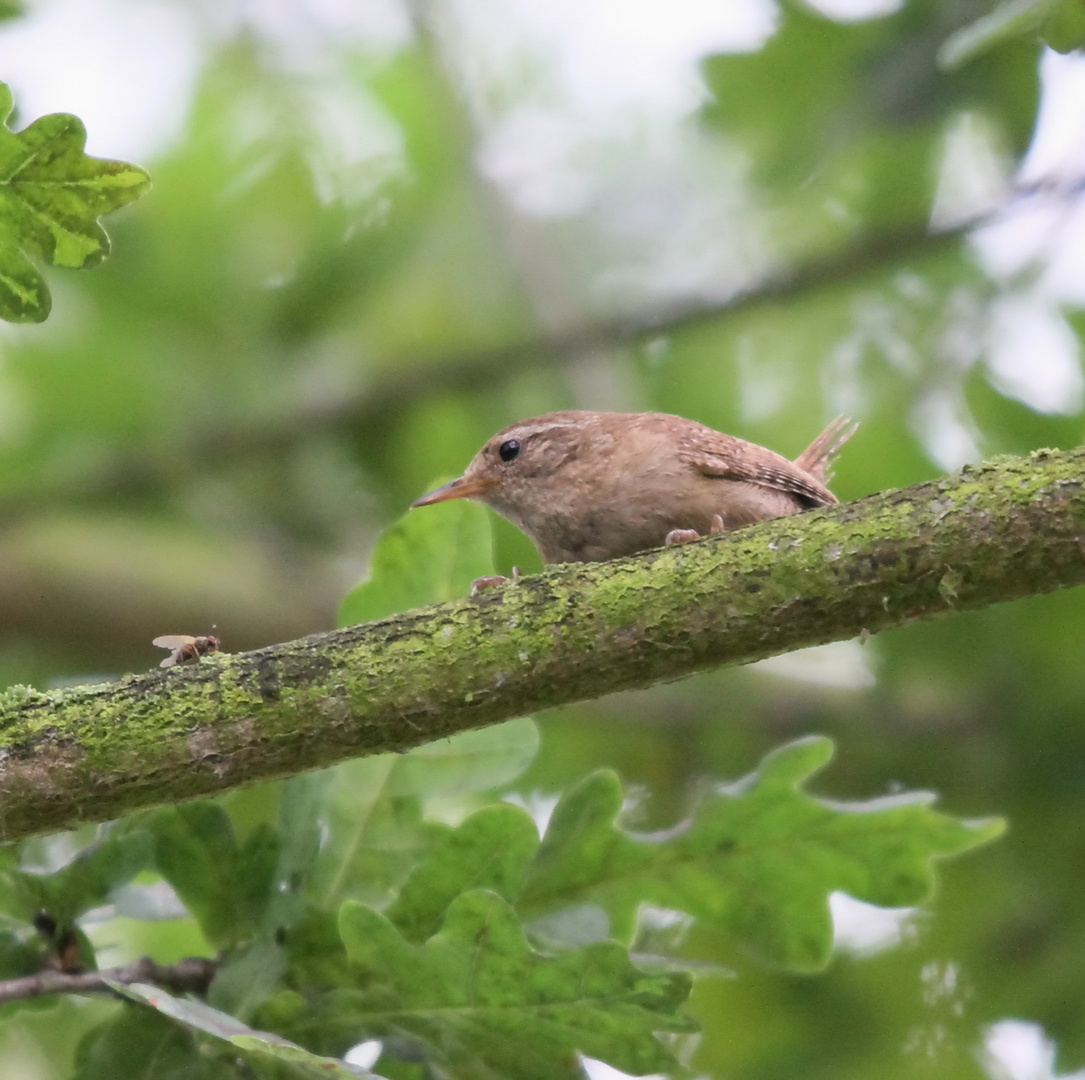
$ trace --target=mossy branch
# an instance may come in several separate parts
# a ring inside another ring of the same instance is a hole
[[[607,563],[560,567],[468,598],[247,653],[212,657],[195,667],[153,671],[109,684],[44,693],[16,687],[0,697],[0,838],[5,840],[117,816],[128,810],[193,797],[370,753],[395,751],[536,710],[671,679],[703,669],[738,663],[1085,582],[1085,448],[998,460],[934,481],[677,547]]]

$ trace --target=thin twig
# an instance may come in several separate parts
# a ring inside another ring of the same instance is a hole
[[[218,961],[204,958],[186,958],[169,965],[160,965],[145,956],[129,964],[107,970],[70,974],[46,969],[34,975],[0,981],[0,1005],[45,996],[70,993],[77,994],[113,993],[109,983],[149,983],[178,993],[189,992],[204,995],[218,967]]]

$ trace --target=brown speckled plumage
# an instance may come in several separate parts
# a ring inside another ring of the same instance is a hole
[[[416,501],[416,506],[458,497],[479,498],[529,535],[546,563],[607,560],[662,545],[673,530],[693,530],[702,535],[711,532],[716,514],[727,530],[838,501],[825,485],[828,465],[854,429],[839,417],[793,462],[768,449],[680,417],[658,413],[619,413],[565,410],[517,422],[498,433],[479,451],[460,479]],[[506,461],[501,454],[515,441],[520,449]]]

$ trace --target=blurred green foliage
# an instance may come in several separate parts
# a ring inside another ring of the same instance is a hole
[[[1076,0],[1012,0],[997,6],[988,14],[954,32],[941,47],[939,57],[944,67],[953,69],[969,62],[977,56],[1008,42],[1037,37],[1058,52],[1069,53],[1085,45],[1085,7]]]
[[[85,680],[155,665],[154,635],[216,631],[227,649],[249,648],[331,626],[345,597],[344,619],[370,618],[463,590],[473,575],[538,566],[527,540],[474,505],[432,507],[385,530],[440,475],[458,475],[484,440],[511,420],[561,407],[672,410],[794,455],[840,410],[862,421],[833,482],[842,499],[923,479],[975,456],[1081,442],[1080,316],[1064,270],[1079,205],[1075,189],[1041,208],[1047,231],[1015,258],[991,258],[998,231],[973,225],[927,238],[926,227],[1033,210],[1028,196],[1003,204],[1037,123],[1041,45],[1033,28],[987,39],[951,71],[938,62],[996,9],[977,0],[904,0],[892,13],[842,21],[796,0],[783,0],[761,46],[704,59],[700,112],[592,130],[558,154],[544,137],[583,124],[558,79],[564,59],[482,41],[438,19],[390,47],[322,28],[320,64],[307,66],[257,18],[205,35],[184,129],[149,164],[155,191],[109,221],[116,251],[93,275],[44,270],[57,303],[44,326],[8,328],[0,340],[0,685]],[[1011,1016],[1038,1025],[1057,1046],[1059,1072],[1085,1064],[1085,917],[1077,900],[1085,821],[1085,610],[1076,591],[903,629],[856,645],[582,705],[396,756],[369,759],[113,826],[29,842],[0,866],[0,965],[6,978],[52,964],[65,931],[97,966],[226,951],[206,1006],[181,1016],[117,1002],[45,999],[0,1008],[0,1060],[5,1076],[115,1078],[154,1060],[163,1076],[236,1076],[295,1076],[317,1067],[266,1034],[336,1056],[364,1038],[372,1011],[447,1002],[462,973],[465,936],[484,914],[503,934],[485,955],[495,997],[537,1038],[538,980],[552,986],[568,1029],[572,976],[590,955],[605,993],[634,995],[623,1024],[589,1044],[621,1067],[660,1067],[664,1050],[697,1075],[980,1079],[993,1074],[982,1049],[991,1025]],[[835,828],[918,814],[895,857],[867,849],[859,865],[814,844],[772,865],[797,876],[713,914],[742,876],[681,856],[758,786],[718,789],[723,778],[760,777],[799,757],[771,824],[790,831],[800,805]],[[928,889],[928,858],[987,834],[894,793],[933,789],[950,815],[1009,820],[1000,842],[939,868],[939,890],[900,932],[863,947],[838,917],[838,945],[826,971],[802,973],[827,955],[827,894],[838,887],[875,903],[915,904]],[[524,171],[561,193],[576,176],[581,196],[539,214],[492,163],[499,137],[523,117],[551,116]],[[380,1075],[426,1080],[423,1046],[446,1075],[473,1075],[461,1031],[384,1032]],[[561,838],[584,849],[554,869],[587,875],[575,906],[528,909]],[[892,793],[867,807],[809,796],[794,785],[814,768],[813,733],[831,736],[838,753],[816,787],[840,800]],[[649,865],[637,890],[599,878],[606,850]],[[563,799],[541,849],[534,823],[493,796],[505,793],[538,816]],[[645,1032],[687,1030],[694,1017],[702,1034],[654,1043]],[[671,853],[684,877],[658,871],[659,852]],[[32,925],[41,908],[59,924],[51,936]],[[501,77],[496,55],[518,57],[514,76]],[[713,972],[686,984],[675,963]],[[371,956],[378,938],[405,966]],[[761,919],[749,898],[776,897]],[[605,908],[628,936],[614,943]]]

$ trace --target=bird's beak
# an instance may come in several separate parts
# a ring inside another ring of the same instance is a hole
[[[478,478],[469,480],[462,476],[422,496],[411,504],[411,509],[454,499],[477,497],[495,485],[495,481],[491,479]]]

